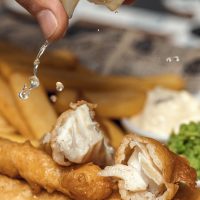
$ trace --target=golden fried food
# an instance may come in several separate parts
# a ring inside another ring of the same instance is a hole
[[[174,90],[179,90],[184,89],[186,84],[184,79],[180,75],[172,74],[165,74],[163,75],[159,75],[143,77],[143,84],[144,84],[150,87],[148,88],[151,89],[156,86],[160,86],[166,88],[168,88]]]
[[[112,195],[108,198],[105,200],[122,200],[120,194],[116,191],[114,191]]]
[[[0,76],[0,111],[1,113],[12,126],[15,127],[18,132],[24,136],[28,138],[33,138],[33,136],[29,128],[25,122],[25,120],[18,109],[15,102],[14,97],[12,93],[8,83],[2,78]]]
[[[112,184],[109,178],[105,178],[97,175],[101,170],[98,166],[91,164],[87,164],[82,166],[68,167],[64,168],[59,166],[53,161],[51,157],[44,152],[34,147],[29,143],[20,144],[3,139],[0,139],[0,173],[6,175],[10,177],[21,177],[27,181],[31,187],[35,192],[39,192],[43,188],[50,192],[58,191],[63,193],[76,200],[101,200],[107,198],[111,194],[112,190]]]
[[[7,120],[0,114],[0,135],[2,133],[6,133],[4,134],[9,133],[15,133],[18,131],[10,124],[9,124]]]
[[[50,51],[48,57],[47,55],[42,58],[42,65],[44,65],[44,67],[48,67],[52,68],[61,69],[75,70],[79,64],[79,60],[77,56],[71,52],[67,50],[55,50],[51,52]]]
[[[0,65],[0,73],[3,79],[7,81],[8,81],[9,77],[13,72],[9,65],[5,62],[2,62],[1,60]]]
[[[142,109],[146,99],[146,96],[144,92],[142,92],[131,90],[120,90],[116,91],[96,91],[98,92],[91,91],[87,91],[83,92],[83,95],[85,99],[98,105],[97,109],[97,113],[102,117],[108,118],[119,119],[121,118],[133,116],[135,114],[139,113]]]
[[[60,193],[54,193],[50,194],[44,191],[43,191],[38,194],[34,194],[30,187],[26,182],[15,179],[12,179],[2,175],[0,175],[0,199],[3,200],[70,200],[68,197]]]
[[[192,189],[189,187],[183,184],[181,185],[180,185],[179,189],[175,197],[174,196],[174,200],[200,200],[200,189],[198,188]]]
[[[79,94],[78,93],[76,90],[72,89],[66,89],[64,90],[60,93],[57,95],[57,99],[54,105],[57,112],[57,113],[61,114],[62,113],[68,109],[69,109],[69,106],[71,102],[76,102],[78,99]]]
[[[14,73],[10,75],[9,80],[10,85],[17,104],[20,112],[26,120],[26,122],[30,128],[36,139],[38,139],[42,138],[45,133],[51,130],[57,118],[57,115],[53,107],[49,101],[49,100],[43,87],[41,86],[38,88],[32,91],[31,94],[30,98],[26,101],[21,100],[18,96],[18,94],[21,90],[23,86],[27,81],[28,75],[26,74]]]
[[[61,70],[44,69],[40,69],[41,77],[42,82],[48,90],[52,90],[55,82],[59,79],[66,87],[75,89],[79,90],[108,91],[114,90],[113,91],[123,90],[125,89],[135,91],[148,91],[157,86],[165,87],[171,89],[179,90],[185,88],[185,81],[180,76],[176,75],[162,75],[142,78],[138,78],[131,76],[130,77],[124,76],[109,76],[95,75],[88,77],[88,74],[82,74],[75,72],[65,72]]]
[[[109,165],[113,163],[113,158],[114,150],[109,144],[105,137],[103,132],[99,125],[94,118],[95,115],[94,110],[96,105],[88,103],[84,101],[78,101],[80,102],[70,104],[70,109],[63,113],[58,119],[52,131],[44,137],[43,142],[44,146],[50,146],[52,151],[52,156],[55,162],[57,162],[59,165],[68,166],[72,165],[73,163],[80,164],[92,162],[100,166],[104,166]],[[49,152],[49,150],[46,151]]]
[[[40,68],[41,81],[45,87],[48,91],[55,91],[55,84],[58,80],[62,82],[66,87],[79,90],[108,91],[114,90],[115,91],[122,90],[126,89],[134,91],[148,91],[157,86],[165,87],[171,89],[179,90],[185,88],[185,82],[183,78],[178,75],[173,74],[165,75],[160,75],[140,78],[132,76],[116,76],[110,75],[108,76],[98,75],[78,65],[75,69],[66,68],[60,68],[59,70],[55,67],[44,67]],[[11,62],[10,60],[3,61],[6,63],[15,71],[26,73],[31,73],[33,69],[24,64],[25,63],[20,64],[15,62]],[[91,75],[93,76],[88,76]]]
[[[110,120],[106,119],[104,119],[103,118],[102,123],[104,126],[111,145],[116,149],[119,147],[122,141],[125,134],[125,132],[123,132],[121,128],[116,125],[115,123]]]
[[[119,192],[123,200],[130,200],[128,199],[137,200],[142,200],[146,198],[153,200],[169,200],[173,198],[178,190],[180,182],[187,185],[192,188],[194,188],[196,184],[196,171],[190,167],[188,162],[183,158],[176,155],[170,151],[165,146],[158,142],[152,139],[138,136],[133,134],[127,136],[123,139],[122,143],[117,152],[116,155],[115,165],[106,167],[100,174],[107,177],[108,176],[117,177],[119,181],[118,182]]]
[[[10,140],[11,141],[19,143],[23,143],[27,141],[31,141],[29,142],[35,147],[40,147],[40,144],[38,140],[30,140],[23,136],[13,132],[0,132],[0,137],[6,139]]]

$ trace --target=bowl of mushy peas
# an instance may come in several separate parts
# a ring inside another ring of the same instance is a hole
[[[178,132],[174,132],[172,133],[168,142],[168,148],[177,154],[178,154],[185,157],[189,162],[192,167],[196,170],[197,174],[198,180],[200,180],[200,122],[189,122],[191,123],[181,125]],[[198,181],[197,183],[199,187],[200,186]]]

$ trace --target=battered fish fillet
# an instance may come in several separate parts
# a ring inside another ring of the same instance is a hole
[[[31,187],[35,192],[39,192],[43,188],[50,192],[58,191],[63,193],[74,199],[79,200],[101,200],[107,198],[111,194],[112,190],[112,184],[109,178],[105,178],[97,175],[101,169],[97,166],[93,164],[88,164],[80,166],[72,167],[67,167],[63,168],[59,166],[53,161],[51,157],[44,152],[34,147],[29,143],[20,144],[3,139],[0,138],[0,173],[7,176],[12,177],[21,177],[27,181]]]
[[[0,199],[3,200],[70,200],[69,198],[64,195],[60,193],[54,193],[50,194],[44,191],[43,191],[38,194],[33,194],[33,193],[29,185],[23,181],[18,180],[16,179],[12,179],[2,175],[0,175]]]
[[[109,144],[107,138],[105,137],[103,132],[100,128],[98,123],[94,119],[94,109],[96,106],[88,103],[84,101],[80,101],[75,104],[71,104],[71,108],[62,114],[58,119],[55,126],[51,132],[45,136],[42,143],[45,150],[49,153],[49,148],[45,148],[50,146],[50,151],[55,162],[61,165],[65,166],[69,166],[74,163],[79,164],[87,163],[92,162],[100,166],[104,166],[113,164],[114,160],[113,158],[114,150]]]
[[[168,150],[165,146],[154,140],[149,138],[141,137],[132,134],[127,136],[123,139],[122,143],[117,152],[115,161],[116,165],[107,167],[99,174],[106,177],[117,177],[119,181],[118,182],[119,192],[123,200],[172,200],[179,187],[179,183],[183,183],[187,185],[192,188],[194,188],[196,183],[196,173],[194,169],[190,167],[187,161],[183,158],[176,155]]]

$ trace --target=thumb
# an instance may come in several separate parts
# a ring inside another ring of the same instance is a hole
[[[68,17],[60,1],[61,0],[15,0],[20,4],[34,16],[37,20],[40,26],[45,38],[50,41],[52,41],[60,38],[63,37],[68,25]]]

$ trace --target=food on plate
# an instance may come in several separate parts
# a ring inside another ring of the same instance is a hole
[[[174,152],[181,155],[186,157],[189,161],[192,167],[193,167],[196,169],[198,178],[200,178],[200,122],[197,123],[191,122],[187,124],[182,124],[178,132],[174,132],[171,136],[168,143],[169,148]]]
[[[23,136],[16,133],[8,132],[4,133],[6,132],[0,132],[0,137],[6,139],[7,139],[11,141],[19,143],[23,143],[27,141],[28,141],[35,147],[39,147],[40,145],[39,141],[37,140],[29,140],[25,137],[23,137]]]
[[[111,194],[113,185],[109,178],[97,176],[101,169],[97,166],[91,163],[83,165],[79,165],[71,167],[66,167],[64,168],[57,165],[48,154],[34,147],[28,142],[21,144],[9,141],[10,140],[0,139],[0,173],[8,176],[13,178],[16,177],[20,177],[27,181],[33,190],[37,193],[41,191],[41,189],[46,189],[50,193],[57,191],[61,192],[66,195],[76,200],[101,200],[107,198]]]
[[[10,86],[9,88],[9,83],[5,81],[1,76],[0,79],[0,111],[3,117],[19,132],[24,136],[28,138],[33,138],[33,135],[32,135],[30,130],[26,123],[24,123],[25,120],[21,114],[20,110],[16,107],[16,103],[14,99],[14,94],[13,96]]]
[[[105,128],[106,135],[108,136],[111,146],[115,148],[116,150],[119,147],[125,134],[122,129],[113,122],[112,121],[107,119],[103,119],[102,122],[102,124]]]
[[[173,130],[177,130],[182,123],[186,123],[192,121],[200,121],[200,102],[194,97],[186,91],[177,91],[161,88],[159,87],[152,90],[148,93],[146,102],[143,111],[139,114],[130,118],[130,122],[142,130],[148,131],[152,133],[157,133],[170,135]]]
[[[141,78],[130,76],[132,77],[122,76],[114,76],[112,75],[106,76],[94,74],[88,78],[89,72],[83,70],[79,64],[74,70],[70,70],[70,68],[63,69],[51,68],[44,67],[40,69],[41,81],[45,87],[49,91],[55,91],[55,82],[59,81],[69,88],[80,90],[108,91],[125,90],[123,89],[129,90],[144,91],[148,91],[157,86],[160,86],[172,89],[177,90],[183,89],[185,87],[185,83],[182,77],[174,74],[166,75],[149,76]],[[8,64],[10,68],[14,70],[19,72],[30,73],[32,72],[32,68],[28,67],[27,64],[19,64],[10,62],[10,60],[4,60],[4,62]]]
[[[113,191],[112,195],[110,196],[108,196],[110,197],[105,200],[122,200],[120,195],[118,191]]]
[[[70,200],[68,197],[62,194],[58,193],[54,193],[50,194],[44,191],[43,191],[38,194],[33,193],[33,192],[29,185],[23,181],[9,178],[5,176],[1,175],[0,176],[0,199],[3,200],[45,200]]]
[[[170,151],[165,146],[158,142],[152,139],[138,136],[133,134],[126,136],[123,140],[121,145],[118,150],[116,154],[115,165],[106,167],[103,171],[100,172],[100,175],[106,177],[116,177],[118,181],[119,192],[123,200],[136,199],[145,199],[168,200],[173,198],[177,191],[181,182],[187,185],[192,188],[194,188],[196,183],[196,173],[194,169],[188,165],[188,161],[181,157],[176,155]]]
[[[200,194],[200,190],[199,188],[193,189],[192,189],[189,187],[183,184],[181,185],[180,185],[179,189],[176,195],[173,200],[199,200]]]
[[[62,113],[68,109],[69,109],[69,106],[71,102],[75,102],[77,101],[79,96],[78,91],[77,91],[73,89],[64,89],[61,93],[57,94],[57,99],[55,103],[54,104],[55,110],[56,108],[57,113],[61,114]]]
[[[44,66],[45,64],[47,68],[47,64],[50,68],[65,69],[72,70],[76,70],[80,64],[79,61],[78,57],[73,53],[72,52],[65,49],[65,50],[58,49],[51,52],[49,52],[49,56],[45,56],[42,58],[42,62]]]
[[[31,131],[36,139],[40,139],[47,131],[51,130],[51,129],[56,121],[57,117],[57,115],[47,96],[43,87],[41,86],[35,90],[31,93],[31,99],[30,97],[28,101],[22,101],[18,96],[19,91],[23,88],[23,84],[27,82],[27,77],[30,77],[26,74],[14,73],[12,73],[9,78],[9,82],[18,106],[19,111],[23,116],[31,130]]]
[[[4,134],[11,133],[15,133],[18,131],[10,124],[9,124],[7,120],[0,114],[0,134],[3,133]]]
[[[180,75],[172,74],[164,74],[162,75],[147,76],[143,77],[144,84],[145,84],[150,87],[148,88],[150,89],[155,88],[153,87],[158,86],[171,89],[174,90],[180,90],[184,89],[186,84],[184,80]],[[152,85],[150,88],[151,83]]]
[[[1,78],[5,80],[8,81],[8,77],[12,74],[12,70],[6,62],[1,61],[0,64],[0,75],[3,77]]]
[[[52,152],[52,156],[55,162],[61,165],[68,166],[74,163],[85,163],[92,162],[99,165],[104,166],[113,163],[113,155],[114,151],[112,147],[108,143],[108,139],[104,136],[103,132],[94,118],[95,115],[94,110],[97,105],[90,104],[84,101],[80,101],[75,104],[71,104],[71,108],[62,114],[58,119],[52,131],[45,136],[42,142],[44,146],[50,146]]]
[[[83,97],[88,100],[88,101],[93,102],[98,104],[97,111],[98,114],[102,117],[117,119],[119,119],[125,117],[129,117],[135,114],[136,114],[142,110],[146,97],[145,93],[140,91],[128,90],[119,90],[115,91],[84,91],[83,93]]]

